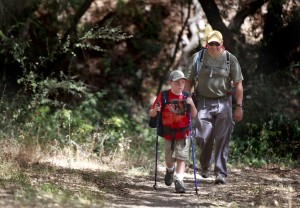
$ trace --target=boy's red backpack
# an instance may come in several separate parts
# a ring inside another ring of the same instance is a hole
[[[162,121],[162,117],[161,115],[166,105],[166,104],[170,103],[168,102],[168,98],[169,90],[163,90],[165,91],[161,91],[162,103],[161,107],[161,111],[154,117],[150,117],[149,126],[152,128],[157,128],[157,134],[162,137],[163,137],[164,133],[164,129]],[[184,91],[182,92],[184,96],[184,101],[186,101],[186,98],[189,97],[189,93]],[[186,107],[185,109],[187,109]]]

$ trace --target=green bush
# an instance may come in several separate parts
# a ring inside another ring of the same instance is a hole
[[[271,116],[269,121],[261,125],[247,123],[244,132],[246,132],[244,136],[238,137],[233,137],[231,144],[231,162],[239,162],[257,166],[260,166],[269,163],[277,163],[283,161],[288,161],[290,162],[299,160],[300,143],[299,139],[300,133],[300,128],[298,125],[298,121],[294,120],[290,120],[283,116]]]
[[[231,144],[231,161],[244,163],[259,166],[269,163],[283,161],[287,162],[286,164],[295,162],[299,160],[300,144],[299,140],[300,136],[299,117],[297,107],[295,107],[295,100],[299,100],[299,81],[289,77],[289,73],[284,75],[275,73],[269,76],[261,76],[257,79],[248,83],[245,88],[244,111],[244,121],[236,124]]]

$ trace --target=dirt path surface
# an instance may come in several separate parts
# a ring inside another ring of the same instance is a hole
[[[186,193],[182,194],[175,193],[174,185],[168,187],[164,185],[164,175],[165,171],[163,166],[159,166],[158,170],[157,185],[157,190],[153,190],[154,180],[154,174],[149,175],[145,169],[136,167],[131,167],[127,164],[114,163],[112,166],[98,163],[96,168],[86,162],[83,162],[84,166],[80,167],[78,163],[70,165],[70,163],[63,165],[59,165],[51,163],[38,163],[23,170],[31,189],[40,191],[40,187],[48,187],[51,191],[55,186],[60,188],[56,190],[65,190],[62,195],[59,191],[57,196],[66,196],[66,203],[60,203],[48,194],[46,195],[39,192],[32,192],[33,194],[25,194],[27,188],[13,183],[3,183],[0,189],[0,207],[22,207],[26,208],[43,207],[66,207],[79,208],[83,207],[104,208],[143,208],[152,207],[161,208],[168,207],[172,208],[207,207],[211,208],[218,207],[229,207],[233,208],[242,207],[255,207],[264,208],[268,207],[293,208],[300,207],[300,168],[294,169],[269,168],[259,169],[246,167],[242,168],[235,168],[231,167],[229,171],[229,176],[225,185],[214,185],[214,178],[210,177],[206,179],[201,178],[197,173],[198,191],[196,195],[194,180],[193,169],[187,169],[185,179]],[[81,194],[87,193],[87,197],[93,197],[93,203],[85,204],[72,199]],[[20,191],[20,187],[24,192]],[[49,193],[56,193],[52,191]]]
[[[157,183],[157,189],[155,192],[152,185],[154,185],[153,176],[146,176],[124,175],[122,180],[115,181],[114,185],[108,188],[106,207],[126,207],[130,208],[139,207],[182,207],[186,208],[191,207],[300,207],[300,174],[299,169],[281,170],[276,168],[272,169],[262,169],[244,168],[242,169],[232,169],[225,185],[214,185],[214,177],[203,179],[198,175],[198,195],[195,191],[193,169],[188,169],[185,182],[187,191],[185,194],[177,194],[174,189],[174,185],[168,187],[164,185],[164,171],[159,171]]]

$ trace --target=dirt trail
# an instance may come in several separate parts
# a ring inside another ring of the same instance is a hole
[[[193,169],[187,169],[185,179],[186,193],[182,194],[175,193],[174,185],[168,187],[164,185],[164,177],[165,169],[161,164],[158,169],[157,190],[153,190],[154,180],[154,174],[148,175],[143,168],[131,167],[124,162],[102,163],[99,162],[90,164],[88,161],[74,162],[58,160],[60,164],[55,164],[48,162],[38,163],[24,169],[32,190],[39,187],[56,187],[60,190],[64,190],[67,196],[76,196],[80,193],[88,193],[88,196],[93,197],[93,201],[92,205],[87,207],[100,208],[154,208],[182,208],[198,208],[217,207],[246,208],[250,207],[269,208],[269,207],[292,208],[300,207],[300,168],[294,169],[267,168],[261,169],[247,167],[241,168],[235,168],[231,167],[229,170],[229,176],[225,185],[214,185],[214,177],[203,179],[197,174],[198,190],[198,195],[195,191]],[[65,207],[79,208],[87,206],[77,201],[72,201],[72,198],[66,198],[66,203],[57,204],[58,200],[43,195],[39,192],[35,192],[28,197],[22,198],[22,195],[26,196],[25,192],[20,192],[20,185],[10,183],[3,183],[0,189],[0,207]],[[26,186],[21,189],[26,191]],[[19,201],[16,201],[16,195]]]
[[[155,192],[153,188],[154,183],[153,176],[146,176],[124,175],[122,180],[118,181],[110,187],[105,187],[109,189],[106,202],[106,207],[122,207],[126,208],[145,207],[182,207],[186,208],[191,207],[300,207],[300,169],[291,169],[287,170],[273,169],[262,169],[245,168],[241,169],[231,169],[226,185],[214,185],[214,178],[202,179],[198,174],[198,188],[199,190],[197,196],[195,191],[193,169],[188,169],[185,182],[187,190],[186,194],[179,194],[175,193],[174,186],[168,187],[164,185],[164,171],[159,171],[157,183],[157,189]]]

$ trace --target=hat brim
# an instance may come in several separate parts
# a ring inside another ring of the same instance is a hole
[[[212,38],[208,40],[208,43],[214,42],[218,42],[220,45],[222,42],[220,39],[213,37]]]
[[[181,79],[187,80],[187,78],[183,77],[174,79],[170,80],[172,81],[177,81]]]

